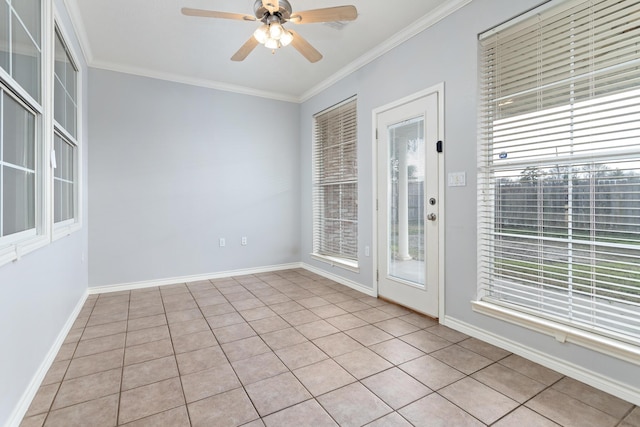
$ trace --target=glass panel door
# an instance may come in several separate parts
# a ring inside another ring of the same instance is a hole
[[[388,184],[389,193],[388,216],[388,260],[389,276],[406,281],[421,287],[425,286],[425,202],[424,197],[425,185],[425,162],[424,117],[422,116],[388,126],[388,139],[389,143],[388,158],[389,163]]]

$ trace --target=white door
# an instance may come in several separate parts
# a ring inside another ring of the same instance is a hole
[[[438,92],[434,92],[377,113],[378,159],[377,177],[378,185],[377,195],[378,205],[378,294],[382,297],[433,317],[438,317],[439,297],[439,216],[441,212],[439,194],[439,155],[437,148],[440,132]]]

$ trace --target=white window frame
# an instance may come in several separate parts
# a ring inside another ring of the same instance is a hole
[[[529,307],[515,305],[496,296],[487,291],[493,277],[491,255],[492,249],[495,243],[491,237],[494,223],[493,208],[496,199],[490,184],[494,169],[493,164],[496,153],[492,153],[484,146],[492,143],[492,133],[483,129],[492,119],[486,117],[490,102],[498,102],[499,95],[483,93],[483,77],[480,73],[480,99],[482,103],[479,108],[478,191],[478,296],[472,303],[474,311],[519,325],[554,337],[560,342],[571,342],[635,364],[640,364],[640,341],[632,338],[628,335],[611,330],[605,330],[595,327],[590,327],[545,314]],[[562,1],[554,0],[532,11],[480,36],[481,41],[503,30],[516,31],[530,24],[530,19],[538,19],[550,10],[557,8],[568,8],[582,2],[578,0]],[[625,160],[629,154],[638,159],[639,151],[621,145],[617,153],[617,160]],[[573,161],[566,160],[567,164],[584,163],[584,155],[582,161],[580,157]],[[606,159],[609,154],[603,153],[600,158]],[[483,66],[481,62],[479,68],[481,74]],[[503,100],[504,106],[511,100]],[[483,60],[481,51],[478,59]],[[514,164],[521,164],[514,159]],[[525,162],[521,161],[524,168]],[[536,165],[534,160],[531,165]]]
[[[332,254],[323,251],[318,236],[325,232],[321,230],[322,224],[321,206],[322,198],[319,190],[321,186],[318,168],[319,162],[316,151],[318,142],[317,123],[319,117],[352,103],[355,110],[355,116],[353,125],[355,129],[354,146],[353,148],[357,163],[357,151],[358,147],[357,138],[357,97],[353,96],[314,115],[313,126],[312,163],[313,177],[312,181],[313,191],[313,204],[312,208],[313,216],[312,226],[313,230],[312,243],[313,247],[310,255],[313,259],[354,272],[359,272],[358,253],[357,247],[358,243],[357,219],[358,215],[357,209],[358,201],[358,188],[357,165],[356,166],[355,189],[356,187],[356,221],[355,254],[352,256],[344,256],[340,253]],[[352,185],[354,180],[349,180]]]
[[[6,263],[19,260],[23,255],[45,246],[49,243],[51,230],[49,209],[44,208],[50,203],[50,193],[47,176],[47,163],[45,154],[50,143],[50,140],[42,129],[46,128],[47,115],[47,107],[50,99],[47,88],[46,73],[48,62],[52,57],[46,36],[51,27],[48,23],[47,16],[51,16],[51,2],[41,0],[41,34],[40,47],[41,51],[40,62],[40,102],[36,101],[6,70],[0,67],[0,79],[6,91],[18,99],[30,110],[35,114],[35,224],[35,228],[0,238],[0,266]]]
[[[82,128],[81,123],[81,100],[82,76],[81,69],[75,53],[67,40],[70,40],[61,25],[58,24],[59,20],[56,13],[53,36],[53,54],[55,62],[55,48],[56,32],[60,35],[61,41],[76,72],[76,97],[75,138],[59,123],[55,119],[55,113],[53,109],[51,113],[53,125],[53,134],[56,134],[65,141],[72,146],[74,154],[73,156],[74,190],[73,198],[74,210],[73,218],[58,222],[55,222],[55,216],[53,212],[55,203],[54,185],[55,181],[54,172],[52,168],[51,175],[51,220],[53,223],[52,241],[66,236],[82,228],[82,188],[81,183],[82,161],[81,132]],[[51,94],[55,93],[55,73],[51,73]],[[54,138],[52,137],[51,153],[54,154],[53,142]]]

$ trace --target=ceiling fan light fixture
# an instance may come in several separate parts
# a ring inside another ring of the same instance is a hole
[[[293,36],[289,31],[285,30],[284,30],[283,34],[279,40],[282,46],[282,47],[287,46],[292,42],[293,38]]]
[[[247,15],[202,9],[182,8],[182,14],[189,16],[194,16],[249,21],[258,21],[263,24],[254,31],[252,35],[231,58],[232,61],[243,61],[254,49],[260,43],[274,52],[279,48],[291,45],[310,62],[314,63],[322,59],[322,54],[294,30],[286,30],[283,25],[289,22],[297,24],[320,23],[342,23],[342,21],[354,21],[358,15],[355,6],[339,6],[308,10],[293,14],[290,0],[255,0],[254,7],[254,13],[255,17]]]
[[[282,36],[284,32],[284,29],[280,23],[276,22],[269,24],[269,34],[272,39],[279,40]]]
[[[255,39],[261,44],[265,44],[265,43],[269,37],[269,27],[266,23],[255,30],[254,34],[253,34]]]
[[[280,41],[273,38],[268,38],[264,44],[268,49],[272,49],[273,50],[277,49],[281,47],[281,45]]]

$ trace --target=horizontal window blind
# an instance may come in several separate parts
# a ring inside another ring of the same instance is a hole
[[[351,99],[315,116],[313,159],[314,173],[313,204],[313,248],[314,254],[354,261],[357,260],[358,215],[357,136],[357,122],[356,99]]]
[[[562,1],[526,19],[480,36],[479,47],[480,91],[478,170],[479,287],[481,298],[624,341],[640,345],[640,1]]]

